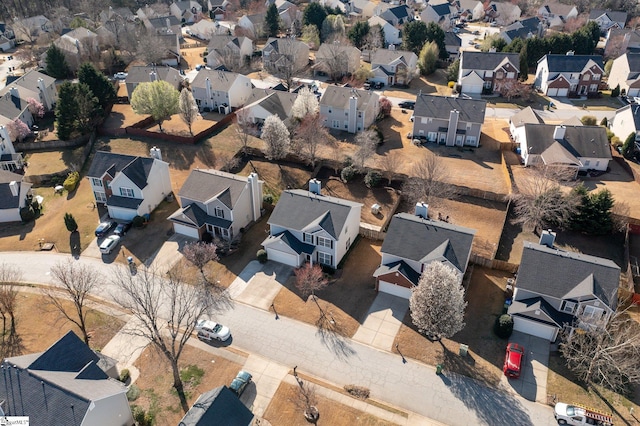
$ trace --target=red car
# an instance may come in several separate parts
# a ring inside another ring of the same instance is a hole
[[[506,349],[506,354],[503,369],[504,374],[508,377],[515,378],[519,378],[521,371],[521,366],[524,355],[524,348],[516,343],[509,343]]]

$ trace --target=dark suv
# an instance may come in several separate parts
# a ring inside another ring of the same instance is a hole
[[[413,110],[415,107],[415,101],[404,101],[399,103],[399,107],[402,108]]]
[[[109,221],[102,222],[99,224],[95,231],[95,236],[99,238],[102,238],[106,236],[112,228],[113,229],[117,225],[115,221],[107,220]]]

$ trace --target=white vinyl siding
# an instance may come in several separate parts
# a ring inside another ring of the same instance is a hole
[[[103,192],[94,191],[94,195],[97,202],[104,203],[107,201],[106,194]]]
[[[318,252],[318,261],[319,263],[331,266],[333,264],[332,261],[332,255],[328,254],[329,253]]]
[[[97,178],[91,178],[93,186],[98,187],[103,187],[103,184],[101,179]]]
[[[333,241],[330,239],[318,236],[317,239],[317,246],[325,247],[329,248],[333,248]]]

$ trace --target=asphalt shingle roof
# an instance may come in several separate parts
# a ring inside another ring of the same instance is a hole
[[[449,119],[450,111],[455,110],[460,112],[459,120],[474,123],[483,123],[484,121],[486,106],[486,101],[475,99],[468,99],[464,98],[427,95],[424,94],[417,97],[414,113],[415,117],[428,117],[444,119]]]
[[[417,286],[421,275],[407,264],[407,263],[402,260],[393,262],[386,265],[382,265],[376,269],[373,275],[374,277],[378,277],[386,274],[398,272],[404,276],[412,283]]]
[[[509,121],[516,126],[520,126],[526,124],[535,123],[540,124],[544,124],[544,122],[540,116],[529,106],[528,106],[512,116]]]
[[[116,173],[121,172],[125,174],[138,188],[143,189],[148,184],[147,180],[155,159],[147,157],[138,157],[122,154],[118,154],[102,151],[97,151],[86,176],[90,177],[101,178],[106,172],[115,177]]]
[[[352,96],[356,96],[357,100],[357,110],[361,111],[366,110],[370,102],[374,102],[378,100],[378,96],[375,92],[331,85],[327,87],[320,100],[320,105],[330,106],[335,108],[348,109],[349,107],[349,100]]]
[[[206,170],[196,169],[191,172],[178,193],[179,197],[203,203],[207,202],[215,197],[229,208],[233,209],[248,182],[247,177],[241,176],[212,169]]]
[[[596,10],[592,10],[589,15],[589,20],[594,20],[598,18],[603,15],[607,15],[611,21],[616,22],[621,22],[626,23],[627,18],[628,14],[622,11],[614,11]]]
[[[375,51],[375,52],[371,60],[371,64],[377,64],[386,65],[391,63],[401,58],[407,66],[410,62],[411,55],[416,55],[412,52],[399,50],[379,49]]]
[[[156,74],[158,79],[172,83],[181,81],[182,78],[177,70],[171,67],[165,66],[134,66],[129,69],[128,74],[125,80],[126,83],[134,83],[151,82],[150,75],[154,71]]]
[[[549,72],[578,72],[582,71],[590,60],[592,60],[602,69],[604,69],[602,56],[598,55],[572,55],[552,54],[548,54],[539,60],[542,61],[547,60]]]
[[[546,150],[557,141],[570,153],[576,157],[603,158],[611,159],[611,153],[608,140],[605,129],[600,126],[565,126],[565,135],[563,139],[559,141],[554,140],[555,125],[537,124],[525,124],[525,132],[527,144],[533,154],[540,154]]]
[[[10,182],[15,181],[18,185],[18,194],[20,194],[20,189],[23,184],[22,180],[23,176],[10,172],[4,170],[0,170],[0,210],[6,210],[15,209],[19,207],[21,201],[20,196],[14,196],[11,191],[10,186]]]
[[[233,392],[225,386],[221,386],[208,392],[202,394],[182,419],[179,424],[182,426],[246,426],[250,424],[254,416],[251,411],[247,408]]]
[[[526,318],[535,322],[545,323],[554,325],[558,327],[562,327],[566,324],[572,324],[574,320],[573,315],[558,311],[545,300],[541,297],[534,297],[513,302],[509,309],[509,314]],[[544,314],[540,315],[540,310]]]
[[[206,87],[206,80],[209,79],[212,89],[220,91],[228,91],[232,86],[236,80],[241,74],[226,71],[216,70],[211,70],[204,68],[197,72],[197,74],[192,83],[192,87]]]
[[[514,67],[519,71],[519,53],[487,52],[462,51],[461,54],[460,68],[466,70],[495,70],[502,62],[506,57]]]
[[[274,115],[276,115],[282,120],[286,120],[297,97],[297,93],[293,93],[279,90],[275,89],[254,89],[251,95],[246,101],[245,106],[247,107],[255,105],[259,105],[267,111]]]

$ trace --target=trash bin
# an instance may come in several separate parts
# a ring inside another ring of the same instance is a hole
[[[443,365],[441,364],[437,364],[436,367],[436,374],[442,374]]]
[[[462,356],[467,356],[468,352],[468,345],[464,344],[460,344],[459,351],[459,355]]]

